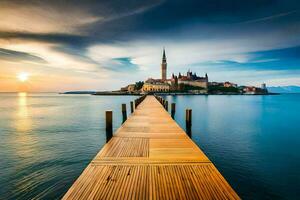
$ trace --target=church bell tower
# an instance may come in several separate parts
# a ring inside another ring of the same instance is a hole
[[[165,49],[163,49],[163,54],[161,66],[161,77],[162,75],[161,79],[164,81],[166,80],[167,70],[167,64],[165,52]]]

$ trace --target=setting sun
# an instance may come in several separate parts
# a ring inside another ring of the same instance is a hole
[[[27,81],[29,76],[28,73],[21,73],[17,75],[18,80],[22,82],[23,82]]]

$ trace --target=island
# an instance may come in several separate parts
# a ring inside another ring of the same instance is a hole
[[[242,95],[263,95],[274,94],[268,92],[267,88],[265,83],[262,83],[261,87],[249,86],[239,86],[236,84],[228,81],[224,82],[219,82],[209,81],[207,72],[203,77],[197,75],[196,73],[189,70],[184,74],[180,73],[176,76],[173,72],[171,77],[167,79],[167,61],[165,49],[163,51],[161,66],[161,78],[159,79],[149,78],[144,81],[139,81],[121,88],[120,90],[114,91],[95,92],[93,95],[132,95],[151,94],[155,93],[158,94],[187,95],[201,95],[216,94],[223,95],[221,94]]]

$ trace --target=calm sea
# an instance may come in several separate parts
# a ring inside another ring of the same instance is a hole
[[[59,199],[64,194],[103,145],[105,141],[104,110],[114,110],[114,129],[118,128],[121,123],[121,103],[128,103],[137,97],[131,96],[102,96],[80,95],[63,95],[47,93],[0,93],[0,199]],[[300,122],[299,118],[300,108],[300,95],[291,94],[289,95],[263,96],[170,96],[166,97],[169,101],[177,103],[175,120],[184,128],[184,113],[186,108],[192,108],[193,114],[192,138],[209,157],[220,171],[243,199],[300,199]]]

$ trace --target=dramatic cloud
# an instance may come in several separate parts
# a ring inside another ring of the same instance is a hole
[[[125,4],[120,1],[101,2],[99,1],[59,1],[55,0],[51,1],[44,1],[28,0],[25,2],[21,0],[2,0],[0,4],[0,19],[1,17],[0,26],[0,30],[3,30],[11,32],[22,32],[45,33],[67,33],[88,34],[83,31],[82,27],[97,23],[101,23],[136,14],[145,11],[158,3],[158,1],[150,2],[145,2],[142,4],[136,2],[132,3],[129,2]],[[123,4],[119,8],[118,3]]]
[[[184,72],[189,68],[201,74],[208,73],[210,78],[220,81],[228,80],[242,84],[259,84],[264,81],[268,84],[284,85],[288,83],[296,85],[300,85],[299,73],[300,69],[299,50],[300,46],[300,3],[295,0],[286,1],[282,0],[247,0],[243,1],[227,0],[222,1],[216,0],[192,0],[178,1],[169,0],[123,1],[119,0],[105,1],[82,0],[64,1],[55,0],[49,1],[29,0],[25,2],[21,0],[1,0],[0,5],[0,81],[5,81],[6,85],[13,85],[15,74],[21,71],[28,71],[34,75],[36,82],[43,80],[45,84],[35,90],[116,89],[126,84],[151,77],[159,77],[162,48],[166,47],[168,64],[168,76],[173,72]],[[66,77],[61,79],[63,87],[59,88],[55,82],[58,77]],[[9,91],[11,87],[2,90]]]
[[[13,1],[2,1],[0,5],[1,7],[0,18],[2,19],[0,22],[0,30],[3,30],[13,32],[23,32],[46,33],[69,33],[78,30],[78,27],[88,24],[94,23],[102,19],[101,17],[90,14],[86,8],[83,8],[74,4],[66,7],[58,5],[45,5],[41,2],[31,3],[30,2],[22,5]]]
[[[45,63],[47,62],[43,59],[37,56],[27,53],[18,51],[14,51],[1,48],[0,49],[0,59],[2,60],[8,59],[6,60],[21,61],[29,61],[39,63]]]

